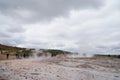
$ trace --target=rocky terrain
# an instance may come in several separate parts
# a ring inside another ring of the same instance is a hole
[[[69,58],[65,57],[61,58],[57,57],[52,57],[54,58],[50,58],[44,59],[45,58],[34,59],[30,59],[12,60],[8,60],[0,61],[0,80],[120,80],[120,59],[112,58]]]

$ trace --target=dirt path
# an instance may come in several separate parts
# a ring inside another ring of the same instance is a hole
[[[50,58],[52,59],[40,60],[28,60],[30,59],[22,60],[12,60],[0,61],[0,76],[4,77],[5,80],[120,80],[120,64],[120,60],[102,59],[101,60],[99,59],[66,59]]]

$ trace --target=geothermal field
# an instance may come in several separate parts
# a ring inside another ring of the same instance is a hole
[[[57,56],[57,57],[41,58],[41,57],[34,59],[26,59],[8,60],[4,60],[0,61],[0,80],[120,80],[120,59],[115,58],[101,57],[95,57],[79,58],[63,57]]]

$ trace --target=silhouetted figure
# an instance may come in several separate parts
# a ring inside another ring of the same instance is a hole
[[[26,58],[26,54],[24,52],[23,57]]]
[[[0,52],[2,55],[2,49],[0,47]]]
[[[18,58],[18,54],[16,52],[16,60]]]
[[[6,56],[7,59],[9,59],[9,53],[7,53]]]
[[[16,58],[19,59],[20,57],[19,53],[16,53]]]
[[[120,55],[118,55],[118,58],[120,58]]]

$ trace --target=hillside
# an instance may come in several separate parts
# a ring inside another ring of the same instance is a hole
[[[17,47],[9,46],[1,44],[0,45],[0,50],[14,50],[12,49],[17,50],[25,50],[27,48],[23,48]]]
[[[30,49],[17,47],[9,46],[1,44],[0,45],[0,60],[6,59],[6,57],[7,55],[5,54],[9,53],[10,54],[10,58],[8,59],[15,59],[16,57],[16,53],[20,53],[18,54],[23,57],[21,57],[22,59],[24,56],[24,54],[28,56],[29,58],[29,56],[33,56],[35,52],[32,52],[36,49]],[[42,55],[43,53],[43,55],[47,55],[47,53],[50,53],[52,57],[55,56],[59,55],[60,54],[64,54],[62,55],[69,54],[73,54],[70,52],[61,50],[53,49],[39,49],[43,51]],[[39,57],[41,54],[40,55],[38,51]]]
[[[15,57],[16,59],[15,54],[20,51],[24,51],[25,53],[26,49],[26,48],[15,47],[13,46],[9,46],[1,44],[0,45],[0,60],[2,60],[6,59],[6,55],[8,52],[10,56],[9,59],[15,59]]]

